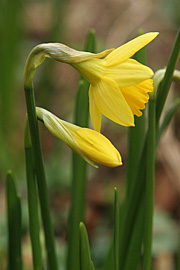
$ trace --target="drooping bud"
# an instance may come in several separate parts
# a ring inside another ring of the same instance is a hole
[[[93,166],[97,167],[94,162],[111,167],[114,167],[122,165],[121,156],[117,150],[107,138],[98,132],[88,128],[83,128],[64,121],[58,118],[58,117],[46,110],[41,108],[36,108],[37,118],[42,121],[52,134],[60,139],[68,145],[72,150],[78,154],[85,160]]]

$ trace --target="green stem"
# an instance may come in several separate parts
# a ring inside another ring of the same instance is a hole
[[[47,253],[49,266],[50,269],[56,270],[58,269],[55,251],[55,247],[53,231],[51,222],[48,195],[47,186],[44,169],[42,154],[39,135],[37,120],[35,108],[34,94],[33,91],[33,84],[30,88],[25,87],[25,92],[27,111],[28,115],[30,132],[32,144],[33,156],[35,168],[35,171],[37,179],[38,190],[40,202],[42,219],[44,228],[45,237]]]
[[[39,230],[38,209],[38,204],[36,187],[35,180],[35,174],[33,161],[32,150],[29,131],[28,120],[27,120],[25,124],[24,143],[25,149],[26,169],[27,186],[28,194],[28,200],[29,220],[30,233],[32,249],[33,257],[33,265],[34,269],[38,270],[42,270],[43,266],[41,250],[39,235]]]
[[[155,128],[156,119],[155,110],[155,101],[154,97],[149,99],[149,103],[148,124],[147,145],[147,154],[146,158],[147,164],[146,176],[145,207],[145,220],[144,225],[145,223],[144,232],[144,248],[143,269],[146,270],[150,270],[151,268],[151,264],[152,254],[151,256],[152,248],[152,244],[153,222],[153,216],[154,194],[154,185],[155,163]]]

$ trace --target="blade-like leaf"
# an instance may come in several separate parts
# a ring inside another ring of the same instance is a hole
[[[113,243],[114,263],[114,270],[119,270],[119,210],[119,198],[117,190],[117,188],[115,188],[114,191],[114,239]]]
[[[17,194],[16,187],[15,185],[13,176],[11,171],[8,171],[7,175],[6,184],[7,207],[8,227],[8,267],[9,269],[20,270],[22,269],[22,263],[21,244],[21,205],[20,198]]]
[[[130,242],[132,230],[133,230],[134,223],[137,213],[142,202],[141,200],[142,198],[141,194],[144,192],[145,188],[146,166],[147,140],[147,136],[146,136],[140,158],[138,162],[138,168],[136,172],[134,172],[136,176],[135,177],[132,183],[131,191],[128,198],[126,207],[123,220],[122,221],[121,231],[120,238],[120,262],[123,262],[119,266],[123,265],[124,257],[126,256],[128,247]],[[180,31],[179,31],[172,51],[167,67],[166,73],[160,89],[161,94],[158,95],[156,106],[156,112],[157,116],[156,120],[156,124],[158,127],[159,120],[167,95],[172,77],[179,55],[180,43]],[[161,100],[160,98],[163,94],[165,91],[165,97]],[[166,86],[164,82],[168,82]],[[164,87],[162,90],[162,86]]]
[[[68,233],[68,241],[67,264],[67,270],[79,270],[79,224],[84,218],[85,194],[87,168],[86,162],[80,157],[77,154],[73,153],[72,176],[71,201],[69,230]],[[89,120],[89,99],[88,97],[89,83],[83,78],[80,79],[76,100],[75,113],[75,124],[82,127],[87,127]],[[91,30],[88,36],[85,50],[90,52],[94,52],[95,48],[95,34],[93,30]]]
[[[94,266],[92,261],[91,258],[89,243],[87,232],[85,226],[83,222],[81,222],[79,226],[80,236],[80,270],[94,270]]]
[[[160,139],[162,135],[168,126],[177,109],[179,108],[180,104],[180,98],[176,99],[175,99],[167,110],[162,120],[162,122],[158,131],[157,138],[157,140],[156,145],[158,146]]]

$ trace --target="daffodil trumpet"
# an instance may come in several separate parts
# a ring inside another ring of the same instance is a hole
[[[90,113],[91,121],[93,126],[96,131],[100,131],[101,127],[101,114],[121,125],[128,126],[134,126],[134,115],[141,116],[146,103],[148,102],[149,97],[148,93],[153,91],[153,80],[152,82],[153,71],[148,67],[139,63],[131,58],[136,52],[149,43],[159,34],[156,32],[151,32],[140,36],[115,49],[109,49],[97,54],[79,51],[72,49],[65,45],[58,43],[53,43],[41,44],[35,47],[31,52],[27,60],[24,75],[24,80],[26,88],[31,87],[33,77],[36,69],[46,58],[50,58],[62,62],[70,64],[76,69],[89,81],[90,85],[89,93]]]
[[[93,166],[97,167],[94,162],[111,167],[121,166],[122,164],[121,156],[117,150],[107,138],[98,132],[94,130],[87,128],[82,128],[62,120],[50,112],[42,108],[37,107],[36,110],[37,118],[43,122],[44,124],[52,134],[60,139],[69,146],[72,150],[78,154],[86,161]]]

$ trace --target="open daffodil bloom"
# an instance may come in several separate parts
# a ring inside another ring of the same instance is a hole
[[[60,139],[68,145],[72,150],[78,154],[85,160],[93,166],[97,167],[94,162],[111,167],[114,167],[122,165],[122,163],[120,155],[116,148],[112,144],[107,138],[98,132],[91,129],[85,128],[80,127],[64,121],[60,119],[53,114],[46,110],[41,108],[36,108],[37,118],[42,121],[52,134]]]
[[[116,49],[112,49],[96,54],[85,52],[77,51],[59,43],[49,43],[39,45],[32,50],[27,60],[25,69],[24,78],[25,85],[28,89],[28,85],[32,82],[36,67],[42,63],[46,57],[70,64],[82,74],[90,83],[89,95],[90,109],[90,115],[93,127],[96,131],[100,131],[101,125],[101,113],[116,123],[126,126],[134,126],[134,115],[141,116],[142,112],[140,110],[144,109],[149,97],[148,92],[153,92],[153,85],[151,77],[153,76],[153,71],[148,67],[139,63],[131,58],[135,53],[154,39],[159,33],[151,33],[147,33],[138,37]]]
[[[141,110],[145,108],[145,103],[147,103],[149,98],[148,92],[153,92],[153,82],[150,78],[153,76],[153,72],[149,67],[145,66],[130,58],[132,56],[140,49],[156,37],[158,33],[148,33],[138,37],[122,46],[112,51],[104,59],[88,59],[88,60],[73,64],[73,66],[90,82],[89,96],[91,121],[95,130],[100,131],[101,123],[101,113],[116,123],[126,126],[134,126],[134,115],[141,116],[142,114]]]

